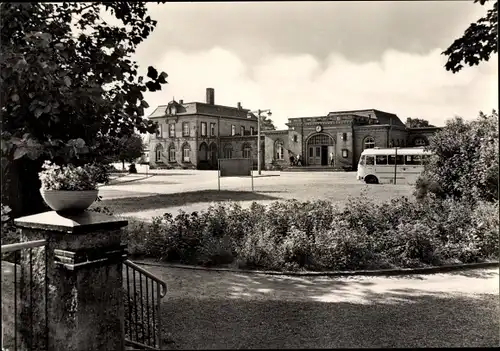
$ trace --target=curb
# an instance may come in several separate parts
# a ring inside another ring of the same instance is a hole
[[[132,182],[146,179],[155,176],[153,175],[149,175],[139,178],[129,180],[114,182],[115,183],[110,182],[107,184],[101,186],[115,185],[119,184],[128,183]],[[117,179],[119,179],[118,177]]]
[[[175,268],[191,270],[197,270],[221,272],[241,273],[252,274],[290,276],[323,276],[338,277],[361,276],[392,276],[405,275],[428,274],[443,273],[455,271],[477,269],[484,268],[499,267],[500,261],[465,264],[461,264],[416,268],[384,269],[378,270],[339,271],[326,271],[322,272],[312,271],[305,272],[285,271],[281,272],[277,271],[248,270],[244,269],[222,268],[211,268],[199,266],[193,266],[178,264],[144,262],[139,260],[134,263],[146,266],[153,266],[171,268]]]
[[[253,178],[257,178],[272,177],[278,177],[281,175],[279,174],[274,174],[270,175],[254,175]]]

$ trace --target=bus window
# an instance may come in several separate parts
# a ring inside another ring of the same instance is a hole
[[[364,165],[365,163],[365,155],[362,155],[360,158],[359,163],[360,165]]]
[[[404,156],[402,155],[397,155],[396,157],[396,161],[397,165],[403,165],[404,163]],[[395,156],[393,155],[389,155],[388,160],[388,164],[391,165],[395,165]]]
[[[368,155],[366,155],[365,161],[365,165],[374,165],[375,163],[374,156]]]
[[[387,165],[387,155],[377,155],[376,158],[376,164],[379,165]]]
[[[405,159],[405,164],[408,165],[421,165],[421,156],[419,155],[407,155]]]

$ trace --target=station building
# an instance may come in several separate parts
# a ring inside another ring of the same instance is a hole
[[[329,112],[325,116],[289,118],[286,130],[261,131],[261,163],[263,169],[289,169],[290,157],[300,156],[304,169],[316,170],[320,169],[329,170],[355,169],[362,151],[367,148],[380,147],[395,147],[426,146],[434,133],[438,131],[439,127],[408,128],[396,114],[381,111],[374,109]],[[217,169],[219,158],[250,158],[257,164],[257,117],[239,103],[234,107],[215,104],[215,90],[207,87],[205,102],[188,102],[171,100],[168,104],[158,106],[148,118],[159,123],[158,133],[149,136],[149,161],[152,168]],[[329,158],[333,153],[333,165]]]

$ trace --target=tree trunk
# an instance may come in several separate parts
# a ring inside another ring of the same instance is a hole
[[[38,213],[50,210],[44,202],[39,191],[41,183],[38,177],[38,172],[40,172],[44,160],[32,160],[24,158],[11,162],[9,162],[9,166],[2,178],[2,190],[6,190],[7,194],[2,194],[2,202],[5,201],[4,205],[8,205],[12,210],[11,217],[15,218]]]
[[[125,162],[126,161],[122,160],[122,169],[124,172],[125,168]]]

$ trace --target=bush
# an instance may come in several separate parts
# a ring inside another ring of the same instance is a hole
[[[169,214],[154,218],[151,224],[132,223],[128,226],[130,254],[144,255],[167,261],[191,264],[212,265],[233,263],[243,267],[278,270],[346,270],[425,266],[456,262],[474,262],[498,257],[498,203],[483,203],[477,207],[464,200],[429,198],[416,202],[404,197],[380,204],[376,204],[364,195],[358,198],[349,200],[344,209],[340,210],[327,201],[301,202],[294,200],[273,203],[267,207],[256,203],[245,209],[234,203],[211,205],[206,212],[188,214],[181,211],[175,218]]]
[[[18,234],[12,218],[10,214],[12,210],[8,205],[1,204],[1,245],[12,244],[18,242],[20,238]]]
[[[448,197],[459,199],[466,199],[471,202],[484,201],[494,202],[498,200],[499,166],[499,147],[498,114],[494,110],[490,115],[480,114],[476,120],[466,121],[458,117],[447,122],[445,127],[431,138],[428,148],[434,154],[426,165],[420,180],[416,184],[416,195],[418,199],[424,198],[427,194],[432,193],[441,198]]]

